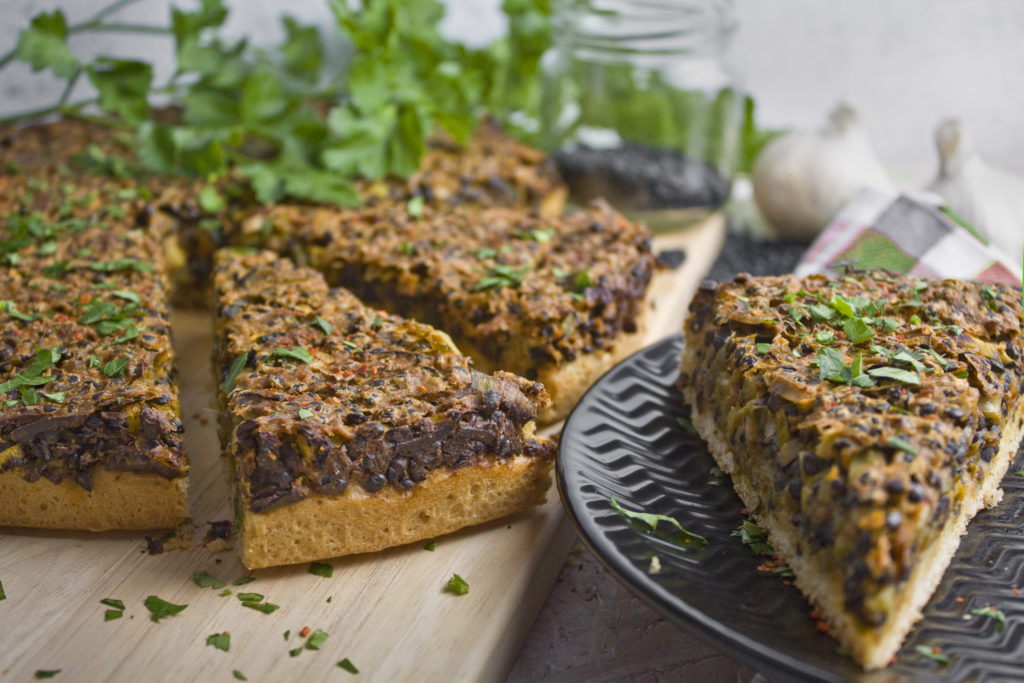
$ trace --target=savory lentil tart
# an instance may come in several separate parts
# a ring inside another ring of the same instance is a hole
[[[168,323],[167,295],[160,227],[148,225],[152,214],[139,210],[148,191],[129,180],[79,178],[63,167],[34,168],[31,135],[18,144],[3,144],[5,165],[0,173],[0,257],[5,265],[0,270],[0,402],[0,525],[96,530],[170,528],[187,519],[187,458],[184,450]]]
[[[329,289],[320,273],[268,252],[248,253],[228,249],[217,253],[214,280],[218,303],[215,332],[215,365],[220,371],[221,438],[231,464],[243,564],[254,569],[380,549],[434,536],[518,512],[545,500],[555,447],[534,434],[534,417],[548,399],[541,385],[500,371],[490,376],[474,370],[444,332],[367,307],[345,289]]]
[[[458,207],[438,212],[427,206],[412,214],[405,205],[348,210],[282,205],[260,208],[240,222],[241,234],[231,237],[236,244],[256,244],[283,253],[324,273],[330,284],[347,287],[368,303],[443,328],[483,371],[503,369],[542,383],[552,397],[552,407],[541,410],[540,421],[550,423],[567,415],[583,392],[610,366],[642,345],[645,316],[650,307],[645,298],[655,266],[650,233],[644,225],[630,222],[602,201],[560,218],[513,208]]]
[[[1019,446],[1024,418],[1020,291],[953,280],[920,280],[872,270],[832,281],[822,276],[754,278],[743,274],[723,285],[705,284],[694,297],[686,324],[680,383],[695,425],[755,519],[765,527],[776,553],[792,567],[797,584],[834,629],[834,634],[866,670],[888,664],[941,579],[972,516],[1001,497],[999,484]]]

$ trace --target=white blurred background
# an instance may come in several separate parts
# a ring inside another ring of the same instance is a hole
[[[960,116],[972,130],[976,149],[991,163],[1024,175],[1024,2],[1015,0],[846,0],[734,0],[738,26],[727,58],[739,82],[756,99],[758,125],[772,127],[819,127],[834,104],[841,100],[851,103],[865,118],[875,150],[896,181],[903,186],[918,186],[930,180],[938,163],[932,139],[936,123],[949,116]],[[229,0],[231,32],[248,34],[256,44],[279,38],[278,13],[284,10],[304,21],[332,22],[325,0]],[[47,105],[59,97],[60,84],[17,63],[0,71],[0,115]],[[19,30],[39,11],[62,7],[71,23],[85,18],[107,4],[106,0],[0,0],[0,54],[13,47]],[[85,57],[101,52],[143,57],[165,67],[157,82],[170,71],[171,47],[170,39],[106,34],[73,36],[72,48]],[[448,32],[470,43],[487,41],[503,30],[498,0],[449,0]],[[166,23],[168,0],[146,0],[118,15],[125,21]],[[177,0],[186,7],[191,0]]]

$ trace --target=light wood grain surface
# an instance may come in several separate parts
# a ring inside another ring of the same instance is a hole
[[[191,507],[194,523],[188,534],[196,543],[193,548],[148,555],[142,533],[96,534],[5,529],[0,536],[0,579],[7,597],[0,604],[0,678],[29,681],[37,670],[62,670],[57,679],[81,681],[232,681],[235,669],[252,681],[300,681],[342,679],[350,675],[336,665],[347,657],[366,680],[500,680],[507,675],[575,540],[553,488],[545,505],[521,515],[439,538],[432,553],[421,542],[387,551],[332,560],[333,576],[325,579],[309,573],[307,565],[246,572],[232,551],[213,552],[201,543],[209,522],[231,518],[228,485],[215,432],[208,313],[178,310],[172,316],[188,449],[192,459]],[[649,336],[652,341],[678,329],[686,303],[720,247],[725,228],[717,217],[682,234],[657,238],[658,247],[685,248],[689,255],[683,267],[658,275],[655,283],[657,314]],[[188,608],[155,624],[142,603],[150,594]],[[281,608],[269,615],[241,606],[237,592],[257,592]],[[202,569],[227,583],[232,595],[197,586],[190,577]],[[299,633],[306,626],[330,634],[320,651],[305,648]],[[103,598],[121,599],[127,607],[122,618],[105,623]],[[459,597],[445,590],[446,582],[456,572],[470,585],[469,594]],[[224,652],[206,644],[209,634],[230,632],[230,651]],[[237,587],[232,582],[243,575],[255,577],[253,582]]]

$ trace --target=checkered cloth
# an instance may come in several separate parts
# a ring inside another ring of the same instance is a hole
[[[831,223],[806,252],[794,272],[800,277],[813,273],[836,274],[834,268],[843,263],[859,268],[881,268],[921,277],[955,278],[990,283],[1000,282],[1016,286],[1021,286],[1021,267],[993,245],[986,244],[952,219],[924,196],[918,197],[865,189],[839,211]]]

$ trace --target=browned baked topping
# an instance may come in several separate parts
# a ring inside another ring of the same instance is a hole
[[[443,213],[424,209],[422,215],[412,217],[404,207],[345,211],[289,206],[262,208],[241,223],[244,233],[236,241],[266,245],[323,271],[330,283],[348,287],[369,303],[401,312],[444,329],[485,368],[503,368],[534,378],[541,367],[571,362],[580,355],[612,346],[620,333],[635,331],[641,314],[642,300],[655,266],[647,228],[628,221],[606,204],[597,204],[561,218],[544,217],[513,209],[462,209]]]
[[[1004,286],[928,280],[871,272],[832,281],[823,277],[738,278],[726,284],[702,287],[692,303],[687,335],[694,343],[681,381],[692,390],[699,410],[710,412],[736,458],[735,472],[761,499],[753,514],[781,521],[797,539],[796,555],[817,556],[823,571],[840,573],[845,608],[865,629],[883,624],[891,613],[894,587],[905,581],[924,551],[950,519],[957,519],[964,500],[976,500],[1005,430],[1020,427],[1007,424],[1009,411],[1018,405],[1022,383],[1021,294]]]
[[[161,244],[155,230],[143,230],[152,214],[145,210],[147,192],[129,180],[75,178],[65,167],[32,166],[33,133],[16,142],[0,143],[24,168],[9,160],[0,173],[0,257],[5,265],[0,272],[0,401],[0,471],[16,470],[31,482],[42,476],[57,482],[68,476],[90,490],[94,468],[154,473],[170,478],[185,475],[187,462],[182,443],[177,392],[172,382],[173,358],[169,337]]]
[[[345,289],[328,289],[320,273],[265,252],[251,253],[223,250],[218,255],[214,281],[218,299],[215,357],[221,376],[222,439],[232,456],[239,500],[256,513],[305,498],[313,493],[338,494],[352,482],[371,493],[385,487],[410,488],[436,470],[522,456],[552,459],[555,450],[548,441],[532,438],[532,419],[548,399],[540,385],[502,372],[489,376],[470,369],[468,359],[457,352],[447,335],[425,325],[366,307]]]

